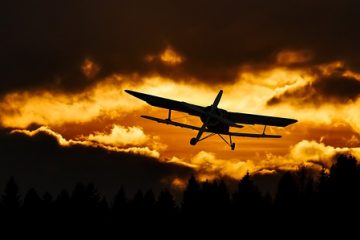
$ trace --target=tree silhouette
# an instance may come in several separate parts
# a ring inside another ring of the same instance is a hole
[[[125,191],[123,187],[122,186],[116,194],[115,194],[112,206],[112,218],[115,223],[119,224],[125,221],[126,221],[127,216],[128,212],[127,206],[128,202]]]
[[[23,223],[31,226],[40,225],[42,224],[42,220],[43,206],[42,200],[34,188],[31,188],[25,195],[22,208],[22,214],[24,217],[23,221],[25,222]]]
[[[249,173],[247,173],[241,180],[238,185],[238,189],[233,195],[233,202],[235,214],[240,215],[238,214],[244,215],[248,218],[254,215],[256,215],[263,211],[264,207],[264,201],[260,192],[256,185],[254,183]]]
[[[155,197],[153,192],[150,188],[145,194],[144,197],[143,202],[144,200],[144,213],[142,214],[148,218],[149,218],[153,217],[155,205]]]
[[[42,200],[35,189],[33,188],[31,188],[25,195],[23,203],[23,209],[32,211],[39,212],[42,206],[43,205]]]
[[[45,192],[42,198],[43,202],[44,202],[45,206],[50,206],[53,202],[53,197],[49,192]]]
[[[329,179],[333,189],[335,192],[343,194],[351,194],[353,189],[356,182],[357,164],[356,160],[353,156],[341,154],[336,157],[336,159],[335,163],[331,166],[330,171],[330,177]]]
[[[37,212],[41,210],[40,209],[42,205],[42,200],[34,188],[31,188],[25,195],[24,199],[23,208],[27,211],[33,211]]]
[[[81,223],[82,226],[87,227],[95,225],[100,221],[101,223],[101,218],[100,201],[101,197],[94,185],[91,183],[85,185],[79,182],[75,187],[70,199],[71,209],[73,212],[74,217],[72,221],[75,225]]]
[[[226,186],[223,181],[214,181],[212,182],[206,181],[201,184],[201,190],[200,188],[201,198],[201,207],[200,205],[201,213],[204,218],[214,217],[220,217],[226,213],[228,209],[229,203],[229,194]]]
[[[64,190],[62,190],[55,200],[55,204],[56,208],[60,209],[64,209],[69,208],[70,204],[70,195],[68,191]]]
[[[215,197],[215,204],[214,209],[217,216],[222,217],[228,214],[229,209],[230,205],[230,195],[227,187],[223,179],[222,181],[216,182],[216,187],[215,192],[216,190]]]
[[[20,196],[18,187],[15,181],[14,177],[11,177],[7,183],[4,192],[1,197],[1,205],[4,209],[5,214],[17,214],[20,207],[21,202],[20,201]]]
[[[110,217],[109,205],[107,200],[106,197],[102,196],[100,202],[99,201],[98,212],[98,219],[100,224],[105,226],[110,225],[111,222]]]
[[[35,188],[30,188],[26,193],[22,203],[20,199],[19,190],[14,178],[10,178],[1,197],[1,219],[3,226],[28,227],[36,229],[40,226],[45,228],[64,231],[79,230],[87,234],[97,229],[104,232],[110,227],[114,232],[123,233],[135,226],[139,229],[162,226],[169,230],[184,229],[197,230],[199,223],[206,224],[210,229],[228,226],[232,223],[243,228],[254,226],[271,226],[279,223],[283,226],[295,225],[299,223],[300,219],[305,219],[307,224],[316,227],[319,222],[329,224],[338,223],[339,215],[342,222],[346,223],[348,214],[355,217],[359,214],[360,168],[353,156],[341,154],[337,156],[329,171],[324,169],[320,172],[305,168],[290,172],[285,172],[280,179],[274,201],[271,194],[263,195],[248,172],[238,183],[236,191],[231,194],[224,180],[198,182],[194,176],[190,177],[187,185],[183,192],[181,206],[168,189],[161,190],[157,198],[151,189],[144,194],[140,188],[128,202],[123,186],[115,195],[110,210],[105,196],[101,195],[92,183],[87,184],[77,183],[71,194],[65,190],[61,191],[54,200],[51,194],[47,192],[41,198]]]
[[[275,200],[275,207],[280,211],[284,213],[286,212],[288,213],[292,210],[296,210],[298,202],[298,198],[299,194],[298,186],[296,182],[292,173],[288,172],[286,172],[282,177],[279,182]]]
[[[218,182],[218,186],[217,190],[218,194],[217,193],[219,203],[225,206],[229,205],[230,199],[229,195],[230,197],[229,191],[224,180],[220,180],[219,184]]]
[[[197,181],[194,175],[192,175],[189,180],[187,186],[184,191],[183,194],[182,210],[184,214],[189,215],[198,215],[202,206],[201,205],[201,192],[200,185]]]
[[[301,212],[303,216],[309,213],[309,211],[313,211],[315,207],[314,205],[315,193],[315,189],[313,177],[313,173],[307,168],[303,166],[294,174],[293,175],[294,179],[297,183],[298,189],[298,199],[300,214]]]
[[[19,190],[14,178],[15,177],[10,177],[10,178],[5,187],[5,189],[2,195],[1,196],[1,202],[0,202],[2,217],[1,215],[0,222],[2,226],[9,226],[14,225],[19,223],[19,220],[18,220],[20,212],[20,208],[21,204]]]
[[[54,214],[53,218],[55,223],[58,225],[64,224],[66,222],[71,223],[71,219],[68,218],[73,215],[74,215],[74,212],[72,212],[71,198],[69,192],[66,190],[62,190],[58,195],[55,200],[54,203]]]
[[[166,219],[175,217],[177,213],[177,210],[176,203],[173,196],[167,188],[164,188],[159,194],[158,201],[157,199],[156,206],[156,211],[161,217],[162,218]]]
[[[325,202],[324,200],[328,197],[330,189],[329,180],[329,175],[327,174],[325,169],[323,168],[320,173],[320,176],[318,180],[317,189],[316,188],[318,195],[319,201]]]
[[[129,202],[128,207],[129,205],[129,212],[128,216],[130,220],[134,222],[143,220],[144,212],[145,211],[144,196],[143,192],[140,190],[138,190],[134,196]]]
[[[358,198],[358,191],[359,186],[356,186],[357,175],[357,164],[356,160],[352,155],[341,154],[336,157],[335,163],[331,166],[330,171],[329,181],[330,189],[330,195],[329,199],[331,205],[335,205],[337,209],[337,214],[344,213],[354,212],[355,208],[353,207],[356,206]]]

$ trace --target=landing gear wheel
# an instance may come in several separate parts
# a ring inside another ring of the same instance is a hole
[[[195,138],[191,138],[190,143],[192,145],[196,145],[197,141],[197,139]]]
[[[231,146],[231,150],[234,150],[235,148],[235,143],[232,143]]]

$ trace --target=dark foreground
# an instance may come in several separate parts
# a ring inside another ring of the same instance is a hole
[[[107,200],[98,192],[93,184],[77,184],[71,192],[64,190],[55,197],[47,193],[40,197],[35,189],[30,189],[24,197],[20,196],[15,179],[11,178],[1,196],[0,216],[2,229],[31,229],[32,232],[53,231],[62,233],[74,230],[88,234],[103,232],[130,233],[140,235],[146,233],[156,233],[161,235],[162,231],[174,230],[173,234],[181,234],[189,230],[210,234],[214,231],[223,231],[227,233],[234,231],[244,231],[255,228],[260,231],[253,234],[263,234],[267,231],[274,231],[279,233],[291,229],[301,232],[311,229],[321,231],[335,230],[344,225],[350,230],[356,230],[360,211],[360,168],[353,156],[339,155],[328,173],[324,171],[316,174],[304,168],[294,172],[288,172],[282,175],[275,196],[260,192],[250,175],[246,175],[238,184],[236,191],[230,193],[224,181],[204,182],[199,184],[194,177],[189,179],[188,184],[183,192],[181,201],[176,201],[170,191],[166,189],[162,190],[157,196],[150,190],[144,193],[139,191],[129,199],[122,187],[112,200]]]

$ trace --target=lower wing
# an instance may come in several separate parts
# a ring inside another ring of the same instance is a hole
[[[167,119],[162,119],[150,116],[142,115],[143,118],[154,121],[160,123],[176,126],[184,128],[186,128],[198,131],[200,130],[200,127],[198,127],[182,123],[177,122]],[[224,133],[224,135],[236,136],[241,137],[261,138],[279,138],[282,136],[280,135],[273,135],[263,134],[249,133],[229,132],[228,133]],[[205,129],[204,132],[214,133],[214,132],[207,129]]]

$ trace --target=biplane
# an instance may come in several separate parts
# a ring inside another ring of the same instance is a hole
[[[142,93],[130,90],[124,90],[129,94],[142,100],[153,106],[163,108],[168,110],[168,116],[164,119],[151,116],[143,115],[140,117],[156,122],[194,130],[198,131],[196,137],[190,138],[190,144],[195,145],[199,142],[217,134],[233,151],[235,148],[235,144],[232,140],[232,137],[271,138],[280,138],[282,135],[266,134],[266,127],[268,126],[285,127],[298,121],[293,119],[279,117],[259,115],[227,111],[217,107],[221,99],[223,92],[222,90],[219,91],[212,105],[204,107],[192,104],[186,102],[173,100],[152,95]],[[171,119],[171,115],[172,111],[177,111],[186,113],[190,115],[199,117],[202,123],[202,126],[195,126],[175,121]],[[264,127],[261,133],[232,132],[229,128],[236,128],[240,129],[244,127],[244,125],[256,125],[254,124],[263,125]],[[223,135],[229,135],[229,141],[226,140]],[[208,133],[208,135],[202,137],[204,133]]]

